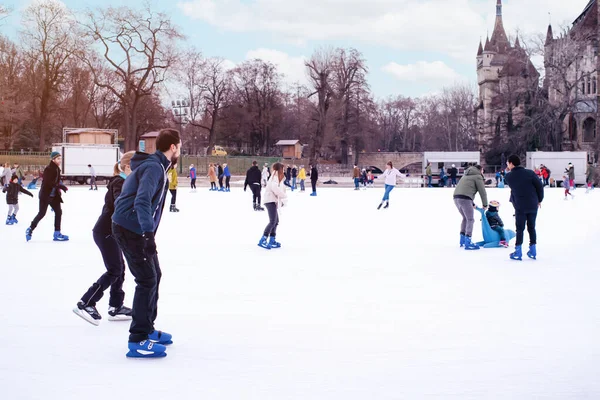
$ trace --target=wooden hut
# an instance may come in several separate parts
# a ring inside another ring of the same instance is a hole
[[[151,131],[153,132],[148,132],[144,134],[140,137],[138,148],[139,151],[151,154],[156,152],[156,142],[159,132],[157,131]]]
[[[73,144],[105,144],[109,145],[112,144],[115,130],[105,130],[90,128],[83,128],[79,129],[71,129],[64,132],[65,138],[66,143]]]
[[[276,146],[280,146],[282,149],[282,157],[289,159],[298,159],[302,157],[302,143],[298,140],[281,140],[276,143]]]

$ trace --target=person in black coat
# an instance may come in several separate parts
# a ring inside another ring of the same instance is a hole
[[[457,183],[457,177],[458,171],[454,164],[452,164],[452,167],[448,170],[448,174],[450,175],[451,182],[451,186],[454,187],[456,187]]]
[[[69,236],[61,234],[61,226],[62,212],[61,203],[63,202],[61,196],[61,190],[65,192],[69,189],[61,183],[61,171],[59,167],[62,161],[62,157],[60,153],[56,152],[52,152],[50,162],[43,172],[43,179],[39,194],[39,212],[31,223],[30,227],[26,229],[26,241],[31,240],[33,232],[39,223],[44,217],[49,205],[53,210],[55,215],[54,226],[54,241],[69,241]]]
[[[18,199],[19,192],[29,195],[31,198],[34,195],[24,188],[18,183],[19,179],[17,175],[13,174],[10,182],[8,186],[4,186],[2,191],[7,193],[6,197],[6,201],[8,206],[8,214],[6,222],[6,225],[12,225],[18,223],[16,216],[19,210]]]
[[[248,185],[249,185],[253,194],[253,206],[255,211],[264,211],[264,208],[261,207],[261,184],[262,174],[260,170],[257,165],[257,161],[252,161],[252,167],[247,171],[246,178],[244,184],[244,190],[245,192]]]
[[[516,245],[515,252],[510,255],[511,259],[522,260],[522,253],[521,248],[524,238],[524,233],[525,225],[527,225],[530,241],[529,251],[527,253],[528,257],[535,259],[537,255],[536,247],[537,241],[536,226],[537,210],[540,207],[544,197],[543,184],[537,176],[534,171],[523,168],[519,157],[515,155],[511,155],[507,161],[509,172],[504,179],[511,189],[510,201],[512,202],[515,210],[516,226]]]
[[[318,179],[318,171],[316,167],[316,165],[310,165],[311,172],[310,173],[312,192],[310,196],[316,196],[317,194],[316,190],[316,186]]]
[[[94,283],[89,287],[73,310],[75,314],[94,325],[98,325],[101,317],[96,308],[97,302],[102,298],[105,291],[110,287],[109,308],[108,312],[110,321],[131,320],[132,309],[123,305],[125,293],[122,288],[125,276],[125,266],[122,252],[112,233],[112,218],[115,206],[115,202],[121,193],[125,180],[131,172],[131,159],[136,152],[132,151],[123,155],[119,163],[114,165],[114,174],[107,186],[108,191],[105,196],[105,202],[100,216],[93,229],[93,238],[101,253],[107,271]]]
[[[284,176],[285,176],[284,185],[288,186],[288,187],[292,188],[291,184],[290,184],[292,169],[290,165],[287,165],[287,167]]]
[[[221,164],[217,164],[218,168],[217,170],[217,174],[219,185],[219,191],[224,191],[223,182],[223,180],[224,170]]]

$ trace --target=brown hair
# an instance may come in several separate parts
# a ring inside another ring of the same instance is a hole
[[[158,136],[156,140],[156,148],[162,152],[166,152],[170,149],[171,145],[177,145],[181,142],[180,135],[179,131],[173,129],[167,128],[160,131]]]
[[[388,165],[392,168],[393,168],[393,164],[392,161],[388,161],[387,164]]]
[[[277,162],[272,165],[272,171],[278,173],[277,176],[279,180],[279,184],[284,178],[284,167],[282,163],[278,162]]]

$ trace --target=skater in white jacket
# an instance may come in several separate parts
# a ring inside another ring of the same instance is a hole
[[[266,162],[265,165],[263,167],[261,175],[262,182],[262,186],[266,188],[267,184],[270,174],[269,173],[268,165]]]
[[[269,219],[269,223],[266,227],[263,235],[258,244],[258,246],[267,249],[276,248],[280,248],[281,244],[276,241],[276,230],[279,222],[278,213],[278,208],[284,207],[286,205],[287,197],[284,182],[285,177],[283,164],[279,163],[275,163],[272,167],[272,173],[267,183],[264,195],[264,205],[268,212]]]
[[[396,185],[397,177],[405,178],[405,175],[399,172],[397,169],[393,168],[393,165],[391,161],[389,161],[386,166],[386,169],[380,177],[384,179],[385,187],[385,192],[382,200],[377,209],[379,210],[383,205],[385,209],[389,207],[389,195],[395,186]]]

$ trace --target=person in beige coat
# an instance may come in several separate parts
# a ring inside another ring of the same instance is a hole
[[[281,244],[276,241],[276,230],[279,222],[278,213],[278,209],[283,207],[286,205],[287,199],[286,191],[284,182],[285,180],[284,166],[280,163],[275,163],[272,167],[272,171],[271,178],[268,180],[263,199],[265,208],[267,209],[269,217],[269,222],[264,231],[264,233],[257,246],[267,249],[276,248],[280,248]]]
[[[208,175],[211,186],[209,190],[212,191],[217,191],[216,183],[217,179],[215,168],[214,164],[210,163],[209,165],[207,177]]]

